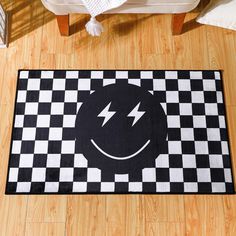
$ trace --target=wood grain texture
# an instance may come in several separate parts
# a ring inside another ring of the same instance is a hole
[[[69,196],[68,199],[67,206],[66,229],[66,235],[105,235],[106,227],[105,229],[106,221],[106,206],[105,202],[106,198],[105,196],[98,196],[86,195],[84,196]]]
[[[65,196],[44,196],[40,195],[42,196],[30,196],[28,200],[27,215],[27,219],[26,217],[27,222],[65,222],[66,216],[67,197]]]
[[[154,223],[147,222],[146,225],[146,234],[144,235],[153,236],[157,236],[170,235],[174,236],[185,235],[185,230],[184,223],[174,222],[176,223],[170,222],[172,223],[168,222]]]
[[[27,223],[26,225],[26,229],[25,236],[64,236],[65,234],[64,229],[65,231],[65,224],[63,223]]]
[[[173,37],[170,29],[171,15],[108,15],[98,16],[105,30],[100,38],[89,37],[84,28],[89,16],[71,15],[71,35],[67,37],[61,37],[57,27],[55,16],[44,9],[39,0],[2,0],[3,5],[11,12],[11,28],[9,49],[0,49],[0,215],[1,223],[0,234],[5,236],[26,235],[110,235],[179,235],[236,235],[236,203],[235,196],[219,195],[210,196],[204,195],[115,195],[57,196],[53,195],[47,196],[8,196],[4,195],[10,144],[10,140],[18,69],[36,69],[40,68],[51,69],[184,69],[224,69],[223,75],[232,157],[233,169],[236,174],[236,59],[235,55],[236,43],[236,32],[208,26],[201,26],[193,22],[198,12],[187,14],[185,26],[183,34]]]

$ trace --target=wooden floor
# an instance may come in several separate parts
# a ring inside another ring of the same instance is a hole
[[[109,236],[116,235],[156,235],[208,235],[236,235],[236,197],[224,195],[186,195],[134,195],[70,196],[5,196],[4,192],[7,169],[14,102],[18,69],[45,68],[110,69],[224,69],[224,80],[228,120],[234,170],[236,174],[236,32],[205,26],[196,25],[192,20],[197,15],[197,11],[187,15],[187,22],[184,35],[172,37],[170,25],[171,15],[107,15],[99,17],[106,30],[100,38],[93,38],[88,36],[84,29],[84,25],[89,17],[76,15],[72,16],[71,36],[66,38],[60,37],[54,16],[44,9],[39,0],[2,0],[3,5],[11,12],[10,44],[8,49],[0,49],[0,222],[0,235],[4,236],[25,235],[56,235],[82,236],[105,235]]]

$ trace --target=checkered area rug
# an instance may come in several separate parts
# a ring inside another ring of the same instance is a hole
[[[224,105],[221,76],[220,71],[117,71],[113,70],[97,71],[64,71],[19,70],[10,156],[6,190],[7,194],[27,193],[38,194],[60,193],[64,194],[79,193],[234,193]]]

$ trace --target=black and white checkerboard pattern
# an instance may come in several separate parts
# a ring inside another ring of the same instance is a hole
[[[6,193],[114,193],[125,193],[132,192],[153,193],[157,192],[164,193],[234,193],[233,185],[224,107],[220,71],[86,71],[82,71],[20,71],[15,109],[15,114]],[[124,80],[128,83],[143,87],[151,93],[155,93],[160,98],[161,104],[167,116],[168,134],[168,145],[166,153],[161,154],[157,157],[153,168],[143,168],[141,180],[136,181],[130,178],[128,174],[116,175],[109,181],[103,179],[103,174],[98,168],[89,168],[87,159],[80,153],[76,153],[73,135],[76,115],[82,104],[91,93],[100,87],[115,83],[119,80]]]

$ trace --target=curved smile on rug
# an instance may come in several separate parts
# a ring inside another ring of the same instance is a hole
[[[91,138],[91,142],[95,147],[98,151],[99,151],[104,155],[110,158],[117,160],[126,160],[131,158],[137,155],[141,152],[147,147],[150,142],[150,140],[147,141],[139,150],[132,154],[127,156],[120,157],[111,155],[107,153],[97,145],[95,141],[92,139]]]

